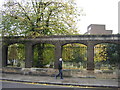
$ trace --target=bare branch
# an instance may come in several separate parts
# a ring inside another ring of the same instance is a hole
[[[23,7],[21,6],[19,2],[18,3],[18,4],[22,9],[23,10],[25,15],[28,19],[28,20],[32,21],[31,20],[27,14],[27,13]]]

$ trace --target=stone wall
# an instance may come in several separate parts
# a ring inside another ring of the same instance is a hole
[[[63,76],[66,77],[71,77],[86,78],[94,78],[109,79],[117,79],[118,77],[118,73],[119,72],[110,70],[104,71],[98,70],[92,71],[82,70],[68,69],[64,69],[63,72]],[[58,75],[58,71],[57,69],[47,68],[18,68],[6,67],[2,69],[3,74],[4,73],[15,74],[28,75],[43,76],[49,76],[54,77],[57,73]]]

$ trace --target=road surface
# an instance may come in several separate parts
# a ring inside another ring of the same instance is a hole
[[[20,82],[6,81],[0,81],[1,84],[2,82],[2,87],[3,89],[2,90],[20,90],[15,88],[21,88],[21,89],[22,90],[22,88],[35,88],[33,89],[36,90],[38,88],[47,88],[47,90],[50,90],[48,89],[53,90],[119,90],[116,88],[110,88],[96,87],[85,87],[71,86],[56,85],[42,84],[30,83]],[[8,89],[5,89],[3,88],[7,88]],[[10,89],[11,88],[13,89]]]

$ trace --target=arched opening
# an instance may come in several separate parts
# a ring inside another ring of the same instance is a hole
[[[12,44],[8,46],[8,52],[7,65],[9,67],[25,67],[25,46],[22,44],[21,44],[15,43],[17,44]]]
[[[76,43],[70,43],[72,44],[67,44],[63,46],[62,51],[62,57],[64,61],[63,66],[64,68],[69,69],[86,69],[87,59],[87,46],[82,44]]]
[[[95,69],[104,70],[114,70],[118,68],[118,64],[120,61],[118,60],[120,57],[120,50],[119,52],[120,48],[120,45],[111,43],[103,43],[95,45],[94,50],[94,57]]]
[[[42,44],[38,44],[34,45],[34,54],[33,67],[42,68],[53,68],[54,67],[54,63],[55,59],[54,50],[55,46],[51,44],[47,44],[43,43]]]

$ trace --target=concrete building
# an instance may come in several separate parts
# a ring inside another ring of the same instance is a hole
[[[112,30],[106,30],[105,25],[96,24],[92,24],[88,26],[87,31],[85,34],[112,34]]]

